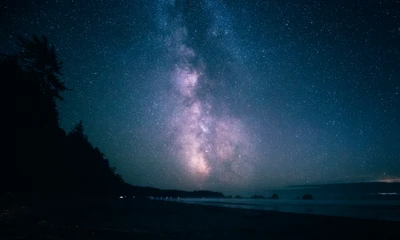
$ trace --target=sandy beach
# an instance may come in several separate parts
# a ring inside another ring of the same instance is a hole
[[[400,237],[399,222],[368,220],[287,213],[205,206],[164,201],[129,199],[101,199],[49,200],[37,199],[26,203],[2,208],[0,218],[0,239],[132,239],[136,238],[147,239],[286,239],[382,239],[395,239]]]

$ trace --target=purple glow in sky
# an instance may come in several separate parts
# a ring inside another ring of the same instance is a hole
[[[169,126],[171,130],[175,152],[176,165],[182,167],[187,179],[195,186],[202,188],[205,182],[216,181],[220,183],[243,184],[250,178],[253,167],[249,160],[251,144],[246,127],[240,120],[227,114],[216,116],[212,114],[214,106],[199,94],[202,85],[201,81],[208,81],[204,70],[207,66],[200,60],[200,64],[195,64],[196,52],[185,44],[187,30],[183,27],[175,26],[170,35],[166,36],[170,57],[176,60],[171,76],[172,93],[167,94],[172,97],[167,103],[175,106],[171,114]]]

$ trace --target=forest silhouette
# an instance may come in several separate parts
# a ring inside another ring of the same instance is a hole
[[[44,196],[48,195],[91,196],[135,195],[139,197],[157,196],[186,197],[223,197],[223,193],[218,193],[206,191],[196,191],[190,192],[171,190],[163,190],[147,187],[136,187],[124,182],[123,178],[117,173],[115,167],[111,167],[108,160],[100,150],[89,142],[81,120],[68,134],[59,125],[59,116],[57,108],[57,101],[63,101],[62,92],[70,90],[61,79],[62,73],[62,64],[58,59],[54,46],[49,43],[47,37],[32,36],[32,39],[18,37],[19,52],[9,55],[1,54],[0,69],[4,77],[3,82],[12,85],[5,88],[11,90],[15,100],[15,109],[11,110],[14,117],[10,119],[15,127],[15,158],[3,157],[1,161],[3,172],[1,181],[3,192]]]
[[[84,132],[83,125],[81,121],[67,134],[59,125],[59,115],[57,109],[57,100],[63,100],[61,93],[70,89],[60,80],[62,64],[58,59],[54,46],[50,45],[46,37],[33,36],[32,40],[18,37],[18,44],[22,50],[12,55],[2,55],[0,65],[2,75],[6,77],[2,81],[13,84],[10,88],[15,99],[15,106],[13,123],[15,127],[15,159],[3,158],[4,175],[2,174],[4,189],[9,192],[24,193],[53,194],[94,195],[113,195],[120,191],[124,183],[122,177],[116,173],[115,168],[109,166],[109,162],[98,148],[92,146]]]

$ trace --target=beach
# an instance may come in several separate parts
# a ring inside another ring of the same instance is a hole
[[[134,199],[110,199],[83,198],[81,199],[36,199],[24,204],[17,204],[2,208],[0,219],[0,239],[132,239],[136,238],[147,239],[277,239],[353,239],[357,238],[366,239],[395,239],[400,237],[399,222],[324,216],[244,209],[240,209],[180,203],[176,202]]]
[[[396,221],[400,223],[400,201],[396,200],[387,201],[389,200],[282,200],[260,199],[250,199],[246,198],[242,199],[228,199],[224,198],[220,199],[215,198],[201,199],[198,198],[194,199],[187,198],[178,201],[188,203],[236,208],[273,211],[315,215],[330,216],[368,219],[377,220],[381,220]]]

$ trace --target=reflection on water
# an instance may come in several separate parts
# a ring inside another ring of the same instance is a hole
[[[274,211],[280,211],[279,208],[278,204],[277,206],[276,204],[273,208]]]
[[[325,200],[275,200],[253,199],[180,199],[181,202],[196,204],[211,205],[225,207],[251,209],[286,212],[299,213],[334,216],[350,217],[385,220],[400,221],[400,201],[359,201]]]
[[[314,213],[313,208],[309,207],[305,207],[305,213],[309,214],[313,214]]]

